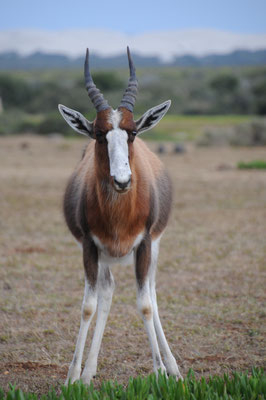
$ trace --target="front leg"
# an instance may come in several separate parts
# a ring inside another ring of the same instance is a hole
[[[69,369],[66,381],[66,385],[70,381],[71,383],[79,379],[80,379],[81,367],[82,359],[86,340],[89,327],[97,307],[97,296],[98,298],[97,289],[98,263],[98,252],[96,246],[90,237],[83,240],[83,256],[85,272],[85,285],[83,301],[81,309],[81,316],[80,327],[76,344],[74,355],[71,363]]]
[[[90,349],[86,363],[81,377],[84,383],[89,384],[92,378],[96,375],[97,367],[97,362],[105,327],[111,305],[113,292],[115,286],[113,277],[109,269],[108,265],[99,264],[100,269],[98,275],[98,302],[97,319],[92,341]]]
[[[148,336],[151,348],[153,361],[153,366],[156,374],[160,368],[162,372],[166,372],[166,369],[162,361],[158,344],[154,325],[153,314],[154,313],[150,290],[149,279],[149,272],[152,259],[151,256],[151,238],[149,234],[148,233],[140,244],[136,251],[135,258],[135,266],[137,285],[137,301],[138,309],[142,317]]]

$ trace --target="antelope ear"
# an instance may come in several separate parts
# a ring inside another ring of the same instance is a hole
[[[88,136],[93,137],[93,123],[89,121],[80,113],[63,105],[59,104],[58,107],[59,111],[65,120],[71,127],[72,128],[79,133]]]
[[[136,121],[137,133],[139,134],[154,127],[164,116],[168,110],[171,104],[171,100],[169,100],[165,102],[150,109],[142,115],[143,116]]]

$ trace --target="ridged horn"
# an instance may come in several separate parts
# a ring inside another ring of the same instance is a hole
[[[92,102],[97,112],[110,108],[109,104],[108,103],[104,98],[104,97],[100,91],[96,86],[94,83],[90,73],[89,64],[89,49],[87,48],[84,66],[85,85],[88,92],[88,95]]]
[[[129,48],[127,45],[127,51],[129,66],[130,71],[130,75],[129,79],[128,86],[124,94],[119,107],[124,107],[133,113],[133,111],[137,95],[138,89],[138,82],[136,76],[135,67],[132,60]]]

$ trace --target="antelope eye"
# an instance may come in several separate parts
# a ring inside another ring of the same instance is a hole
[[[97,141],[100,143],[104,143],[105,139],[105,137],[103,133],[104,132],[98,131],[95,133]]]
[[[131,131],[129,132],[128,133],[128,138],[129,142],[133,142],[137,134],[137,131]]]

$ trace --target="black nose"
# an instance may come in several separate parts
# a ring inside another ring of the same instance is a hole
[[[121,189],[124,189],[128,187],[131,181],[131,177],[127,182],[120,182],[115,179],[114,180],[115,184]]]

